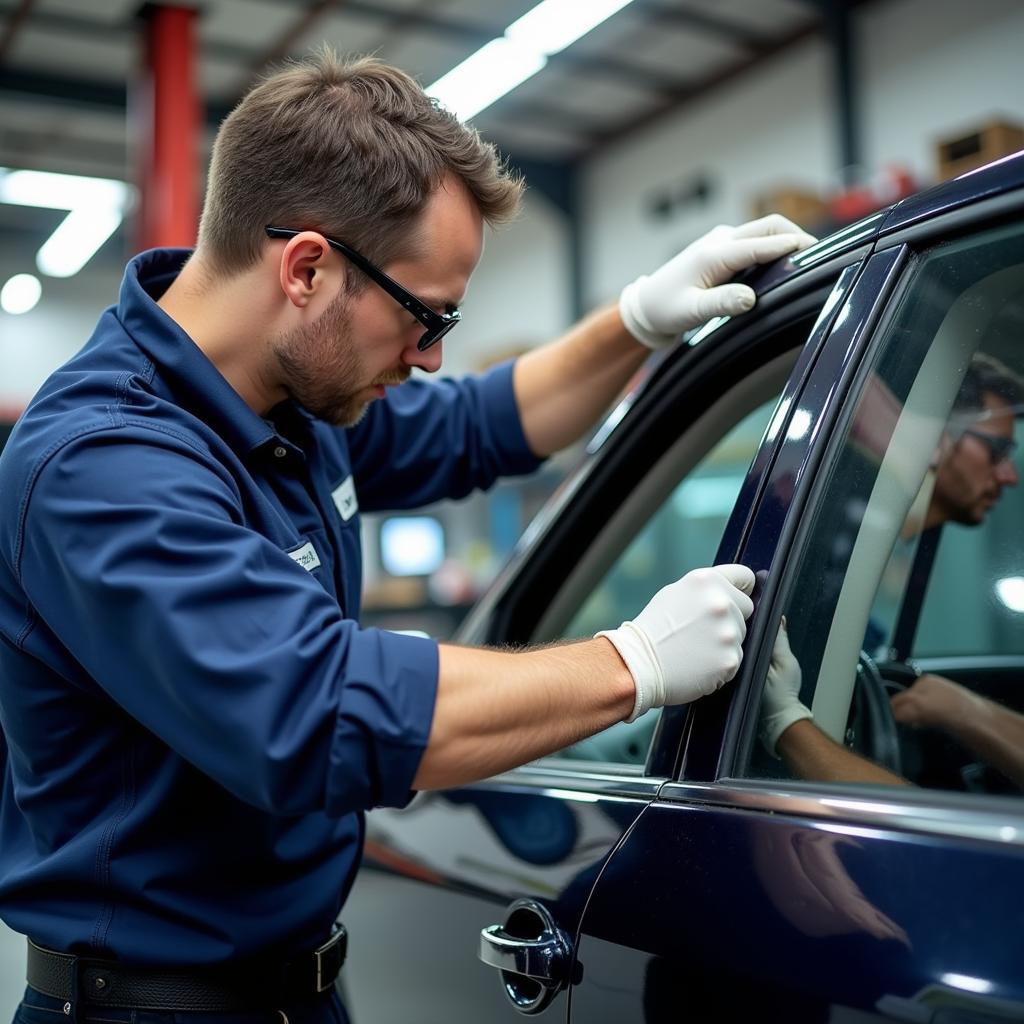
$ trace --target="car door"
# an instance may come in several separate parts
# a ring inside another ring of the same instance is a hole
[[[345,915],[352,937],[344,984],[354,1022],[409,1019],[446,1022],[519,1019],[520,1011],[565,1017],[578,925],[591,890],[609,856],[675,771],[686,717],[651,714],[633,725],[619,724],[552,757],[475,786],[421,795],[404,811],[376,811],[368,816],[365,865],[346,904]],[[763,438],[794,394],[866,251],[853,247],[826,265],[810,266],[763,296],[757,317],[723,328],[712,345],[702,333],[651,371],[652,375],[598,433],[583,464],[528,534],[513,561],[459,636],[460,642],[506,644],[588,637],[633,615],[659,587],[712,560],[732,509],[748,499],[739,494]]]
[[[732,687],[700,702],[690,713],[679,772],[638,818],[603,870],[581,921],[570,1021],[677,1020],[685,1008],[709,1007],[702,1019],[805,1021],[991,1021],[1024,1018],[1020,936],[1024,920],[1024,806],[1020,792],[946,783],[921,770],[894,720],[881,662],[894,684],[913,687],[921,667],[975,680],[979,696],[994,677],[1019,700],[1024,633],[1018,596],[1024,558],[1019,504],[1003,524],[991,518],[986,560],[960,555],[938,576],[936,562],[916,584],[907,565],[894,575],[891,565],[904,544],[920,546],[921,526],[933,512],[942,453],[959,444],[981,445],[957,426],[966,377],[980,354],[996,357],[1015,375],[1024,372],[1024,206],[1019,192],[883,232],[790,411],[753,513],[737,508],[718,558],[743,561],[763,580],[740,674]],[[784,678],[812,717],[793,721],[770,751],[765,742]],[[981,544],[982,523],[947,522],[943,530]],[[911,617],[908,678],[895,637],[905,614]],[[926,636],[941,649],[931,661],[911,657]],[[929,593],[942,607],[928,614]],[[780,655],[782,636],[793,658]]]

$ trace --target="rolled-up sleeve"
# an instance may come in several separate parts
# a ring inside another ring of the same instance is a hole
[[[78,438],[47,459],[35,476],[24,510],[16,570],[37,614],[84,669],[80,685],[95,686],[182,757],[244,801],[276,814],[326,813],[332,815],[405,802],[429,736],[437,685],[438,659],[435,641],[360,627],[343,618],[336,601],[287,552],[241,521],[240,498],[227,472],[188,443],[162,432],[142,441],[110,431]]]
[[[528,447],[513,389],[514,362],[506,362],[478,376],[434,382],[412,380],[388,393],[386,398],[371,405],[363,421],[346,432],[361,506],[364,511],[417,507],[445,498],[461,498],[475,489],[488,488],[498,477],[530,473],[543,462]]]

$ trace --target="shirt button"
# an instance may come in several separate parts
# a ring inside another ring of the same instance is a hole
[[[278,446],[274,448],[273,453],[275,457],[279,459],[284,458],[287,454],[287,449],[282,446]]]

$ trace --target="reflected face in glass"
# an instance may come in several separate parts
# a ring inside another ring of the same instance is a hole
[[[985,412],[945,450],[938,464],[933,500],[941,511],[943,519],[967,525],[979,525],[1001,498],[1004,488],[1019,484],[1019,476],[1010,446],[1014,436],[1014,420],[1011,408],[1004,400],[987,392],[983,397]]]

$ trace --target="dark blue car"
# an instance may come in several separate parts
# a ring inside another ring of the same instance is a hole
[[[352,938],[345,981],[353,1022],[499,1022],[532,1013],[573,1022],[686,1021],[977,1022],[1024,1018],[1024,488],[1019,487],[1020,377],[1024,372],[1024,159],[1021,154],[900,203],[751,278],[760,300],[748,316],[708,324],[660,361],[595,436],[586,458],[530,529],[501,577],[468,618],[458,641],[502,645],[587,637],[636,613],[657,589],[700,564],[742,561],[758,573],[759,585],[740,675],[715,696],[614,727],[555,756],[472,787],[419,795],[405,811],[369,815],[365,864],[345,910]],[[790,727],[807,749],[762,740],[766,718],[781,676],[812,717]],[[782,621],[791,657],[778,660]],[[953,714],[925,712],[934,696]]]

